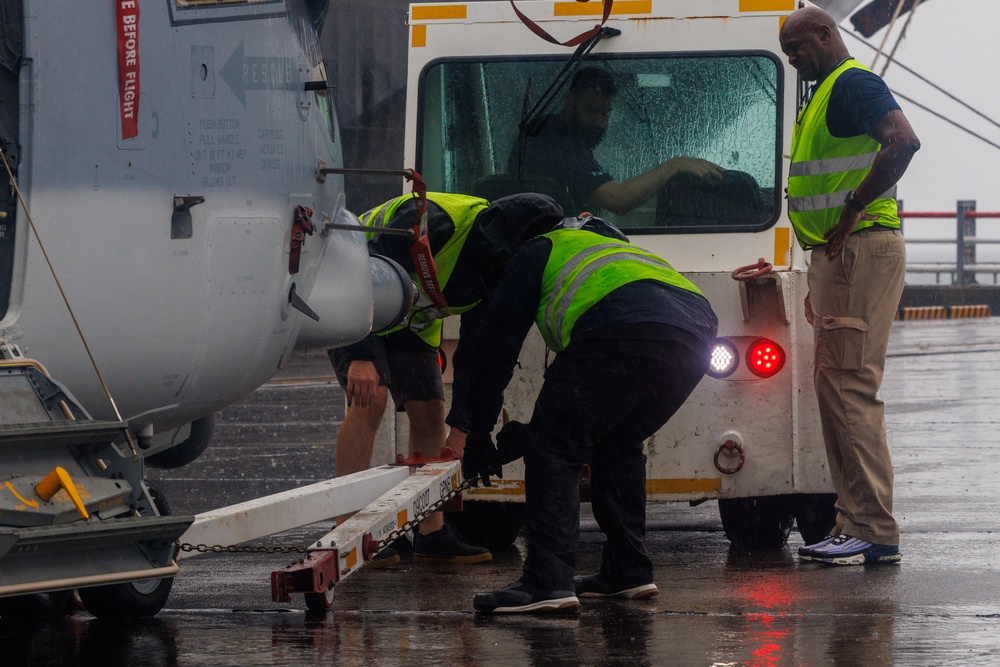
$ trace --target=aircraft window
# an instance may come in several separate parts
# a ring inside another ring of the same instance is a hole
[[[194,7],[199,8],[222,5],[241,5],[275,3],[279,0],[175,0],[175,6],[179,9],[185,9]]]
[[[173,0],[171,6],[172,18],[174,23],[187,23],[207,21],[221,21],[260,18],[285,14],[285,0]]]
[[[677,155],[706,159],[726,169],[724,178],[713,184],[685,176],[676,177],[654,197],[628,214],[616,215],[583,201],[588,191],[559,180],[560,166],[533,169],[532,136],[526,137],[521,152],[518,126],[525,109],[531,109],[563,68],[564,60],[449,60],[433,62],[421,75],[417,167],[431,189],[480,195],[489,198],[526,190],[546,192],[562,202],[566,209],[599,213],[630,233],[759,231],[773,224],[780,209],[780,149],[781,69],[773,53],[755,53],[645,55],[585,60],[579,67],[601,67],[612,75],[616,88],[605,133],[593,153],[595,159],[618,183],[638,175]],[[570,84],[568,80],[541,115],[559,116]]]
[[[337,144],[339,131],[337,124],[337,116],[332,94],[329,88],[318,92],[315,97],[319,111],[333,143]],[[319,81],[327,81],[328,77],[324,63],[321,59],[313,69],[312,76],[312,80]]]

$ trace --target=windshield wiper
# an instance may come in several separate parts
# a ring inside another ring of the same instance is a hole
[[[603,38],[621,35],[621,30],[605,26],[592,38],[580,44],[558,73],[533,107],[527,109],[532,83],[530,77],[526,87],[522,109],[522,115],[518,127],[518,165],[517,176],[520,181],[523,176],[524,147],[528,136],[536,136],[549,116],[542,114],[562,90],[585,58]]]

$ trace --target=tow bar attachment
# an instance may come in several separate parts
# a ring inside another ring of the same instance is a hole
[[[461,480],[461,461],[452,458],[418,459],[400,459],[396,464],[409,466],[410,474],[406,479],[307,548],[305,557],[281,570],[272,572],[271,583],[273,602],[291,602],[291,594],[304,594],[307,607],[312,610],[325,610],[331,606],[333,586],[357,571],[396,538],[413,529],[429,514],[461,500],[459,493],[469,487]]]

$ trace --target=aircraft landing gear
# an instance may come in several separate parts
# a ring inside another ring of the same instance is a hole
[[[151,579],[101,586],[80,588],[78,592],[84,608],[99,619],[131,619],[152,617],[162,609],[168,599],[173,583],[173,577],[158,579]],[[161,492],[153,487],[148,487],[150,496],[161,516],[171,515],[170,508]]]
[[[146,464],[153,468],[168,469],[179,468],[196,460],[208,447],[212,439],[216,423],[216,413],[194,421],[190,425],[190,434],[188,438],[170,448],[152,455],[145,457]]]

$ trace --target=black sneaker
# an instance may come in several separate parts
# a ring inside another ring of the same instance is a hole
[[[492,553],[487,549],[470,545],[463,542],[456,536],[451,526],[445,524],[442,529],[426,535],[422,535],[418,532],[414,534],[413,553],[415,560],[432,560],[442,562],[469,564],[492,562]]]
[[[658,595],[658,587],[653,583],[649,583],[637,585],[613,585],[596,575],[574,577],[574,586],[576,595],[580,597],[616,597],[630,599],[644,599]]]
[[[369,561],[363,566],[367,569],[379,569],[388,567],[397,564],[402,560],[399,554],[393,547],[386,547],[379,552]]]
[[[543,612],[573,612],[579,609],[580,603],[573,591],[535,589],[521,582],[515,582],[502,590],[486,593],[478,593],[474,598],[473,604],[475,611],[482,613],[520,613]]]

